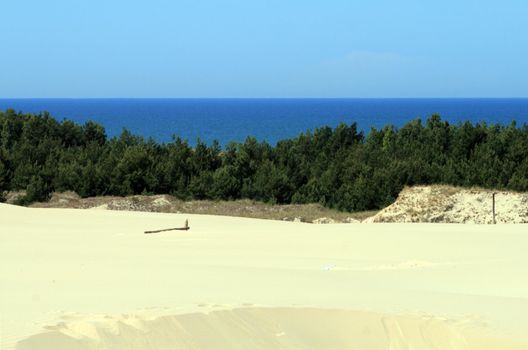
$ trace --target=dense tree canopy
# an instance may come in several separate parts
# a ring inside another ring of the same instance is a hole
[[[216,142],[209,146],[198,139],[195,148],[176,136],[171,143],[160,144],[151,139],[145,140],[124,130],[119,137],[108,139],[102,126],[91,122],[79,125],[67,120],[58,122],[46,113],[35,115],[8,110],[0,113],[0,200],[5,190],[28,190],[23,203],[46,200],[52,191],[75,190],[80,196],[168,193],[183,199],[231,199],[246,198],[275,203],[316,203],[346,211],[357,211],[380,208],[390,204],[405,185],[437,183],[528,191],[528,125],[518,127],[513,121],[510,126],[463,123],[453,126],[434,114],[423,124],[419,118],[398,129],[392,126],[371,130],[366,136],[358,130],[356,124],[342,124],[335,128],[324,127],[301,134],[295,138],[278,142],[275,147],[249,136],[244,143],[230,143],[223,149]]]

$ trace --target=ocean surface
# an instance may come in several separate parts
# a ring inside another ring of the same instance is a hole
[[[68,119],[81,123],[91,120],[102,124],[110,137],[118,135],[125,128],[146,138],[151,137],[160,142],[169,142],[174,134],[188,140],[193,145],[198,138],[208,143],[216,139],[223,145],[231,141],[244,141],[248,135],[274,144],[279,140],[293,137],[304,131],[322,126],[336,126],[341,122],[350,123],[355,121],[361,130],[367,132],[372,127],[381,127],[387,124],[392,124],[398,127],[413,119],[420,117],[424,120],[433,113],[438,113],[451,123],[465,121],[510,124],[513,119],[520,124],[528,123],[528,98],[517,99],[0,99],[0,110],[12,108],[18,111],[35,113],[47,111],[58,120]]]

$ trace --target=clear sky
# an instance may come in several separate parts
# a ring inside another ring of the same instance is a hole
[[[524,0],[363,0],[146,0],[142,1],[126,0],[5,0],[0,5],[0,97],[528,97],[528,1]]]

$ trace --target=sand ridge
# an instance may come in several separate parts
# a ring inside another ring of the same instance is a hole
[[[364,220],[365,223],[394,222],[420,222],[443,223],[492,224],[493,220],[492,208],[493,204],[492,196],[495,192],[495,209],[496,215],[495,219],[497,224],[528,223],[528,193],[522,193],[507,191],[497,191],[475,188],[464,188],[442,185],[432,185],[430,186],[417,186],[404,188],[400,193],[396,201],[376,214]]]
[[[40,349],[44,350],[61,349],[77,350],[104,349],[124,350],[129,349],[155,350],[166,349],[300,349],[308,348],[319,349],[350,349],[354,348],[378,350],[390,349],[397,350],[411,349],[434,350],[472,350],[492,349],[498,346],[506,346],[510,349],[522,349],[522,345],[478,333],[474,328],[445,319],[429,317],[396,316],[369,312],[306,308],[238,308],[236,309],[179,315],[162,316],[152,319],[147,319],[133,315],[106,316],[101,320],[93,321],[78,320],[47,327],[47,332],[32,336],[18,343],[16,350],[27,350]]]

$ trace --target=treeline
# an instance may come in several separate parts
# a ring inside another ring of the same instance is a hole
[[[381,208],[391,203],[405,185],[442,183],[463,186],[477,186],[524,191],[528,191],[528,125],[519,127],[513,122],[509,126],[463,123],[451,125],[435,114],[424,123],[419,118],[398,129],[392,126],[371,130],[366,136],[358,130],[356,124],[342,124],[335,128],[323,127],[280,142],[275,147],[249,136],[244,143],[230,143],[222,149],[217,142],[208,145],[198,140],[194,147],[176,136],[171,143],[162,144],[132,134],[125,129],[120,136],[109,139],[103,127],[92,122],[80,125],[67,120],[58,122],[46,113],[35,115],[8,110],[0,113],[0,195],[6,191],[28,190],[21,204],[49,199],[50,192],[72,190],[84,197],[101,195],[170,194],[183,199],[220,199],[225,200],[245,198],[274,203],[320,203],[325,206],[347,211],[357,211]]]

